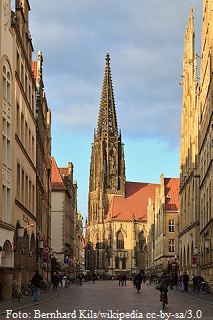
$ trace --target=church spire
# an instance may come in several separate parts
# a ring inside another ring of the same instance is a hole
[[[110,57],[108,52],[105,59],[106,61],[105,73],[104,76],[102,91],[100,106],[99,112],[99,116],[97,130],[97,136],[101,138],[105,137],[106,138],[112,136],[116,136],[118,135],[118,131],[116,113],[115,105],[113,88],[111,75],[110,64]]]

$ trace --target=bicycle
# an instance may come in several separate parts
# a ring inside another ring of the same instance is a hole
[[[13,298],[17,298],[20,303],[20,295],[17,290],[16,287],[16,281],[15,279],[12,283],[12,296]]]
[[[213,294],[213,290],[211,286],[206,282],[202,282],[202,285],[200,291],[201,289],[201,293]]]
[[[30,284],[25,285],[22,281],[21,292],[22,297],[27,298],[27,297],[31,297],[32,295],[32,289]]]
[[[166,306],[166,294],[163,290],[161,293],[162,307],[164,310]]]

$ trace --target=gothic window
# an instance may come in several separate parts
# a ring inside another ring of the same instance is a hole
[[[119,258],[117,257],[115,257],[115,269],[119,269]]]
[[[122,269],[126,269],[126,258],[124,256],[122,259]]]
[[[117,234],[117,249],[124,249],[124,239],[123,235],[121,231],[120,230]]]
[[[139,245],[140,249],[143,249],[144,245],[146,241],[145,238],[143,230],[139,235]]]

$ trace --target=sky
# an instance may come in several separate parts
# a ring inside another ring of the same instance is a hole
[[[52,153],[59,167],[67,166],[70,161],[74,163],[74,178],[78,183],[78,209],[86,219],[87,213],[87,208],[89,181],[89,169],[94,130],[97,126],[98,114],[105,67],[105,56],[108,51],[111,59],[111,68],[119,130],[121,129],[124,146],[126,169],[126,180],[139,182],[160,183],[160,176],[162,172],[167,177],[179,177],[179,157],[182,102],[182,87],[178,85],[181,80],[184,36],[191,5],[195,7],[196,50],[200,56],[200,37],[202,14],[202,0],[59,0],[30,0],[30,30],[34,47],[33,60],[37,60],[37,51],[42,50],[44,62],[43,66],[44,88],[52,115]]]

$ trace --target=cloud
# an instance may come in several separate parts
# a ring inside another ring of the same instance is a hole
[[[119,127],[132,137],[157,135],[172,144],[179,144],[180,119],[182,106],[182,92],[178,84],[182,70],[183,40],[190,7],[194,1],[197,18],[196,25],[200,23],[202,11],[202,4],[200,0],[191,1],[181,0],[177,1],[165,0],[120,0],[114,1],[86,0],[76,1],[59,0],[45,1],[38,0],[31,3],[32,12],[30,18],[31,31],[35,50],[41,49],[44,56],[44,76],[45,88],[50,106],[52,110],[54,126],[63,131],[91,133],[96,126],[105,64],[104,56],[108,50],[111,55],[112,74]]]

